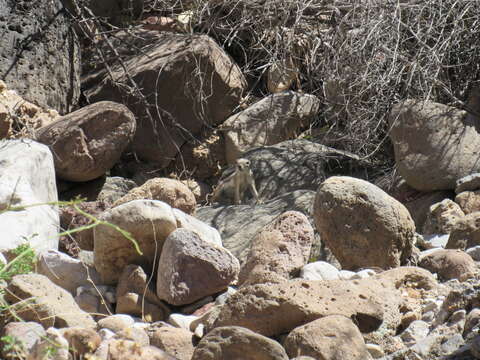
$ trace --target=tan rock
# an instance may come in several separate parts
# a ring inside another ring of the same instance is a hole
[[[116,331],[115,338],[117,338],[126,340],[130,340],[134,341],[137,345],[143,346],[147,346],[150,345],[150,341],[149,337],[147,333],[144,329],[137,327],[133,326],[131,327],[125,328],[117,332]]]
[[[35,134],[36,140],[49,146],[54,156],[56,174],[64,180],[81,182],[95,179],[105,174],[119,160],[122,153],[131,141],[135,133],[136,125],[135,117],[125,105],[117,103],[104,101],[87,106],[81,109],[62,117],[53,123],[39,129]]]
[[[244,151],[257,146],[261,146],[272,145],[293,138],[300,130],[304,126],[316,115],[319,110],[320,104],[319,100],[313,95],[298,93],[289,91],[268,96],[243,111],[233,115],[226,120],[221,126],[224,130],[226,159],[228,164],[234,164]]]
[[[7,336],[15,338],[19,342],[21,342],[23,348],[27,355],[31,350],[37,341],[44,337],[45,337],[46,333],[43,327],[39,324],[35,322],[14,321],[10,322],[3,327],[1,334],[2,337]],[[17,349],[13,348],[8,348],[7,346],[3,346],[3,348],[0,352],[0,355],[3,356],[3,359],[16,359],[15,354]],[[0,345],[4,345],[4,342],[0,342]]]
[[[141,294],[128,292],[121,295],[117,299],[116,314],[127,314],[139,317],[149,322],[166,320],[170,312],[166,306],[162,306],[151,303],[143,298]]]
[[[166,327],[161,327],[150,333],[150,344],[162,350],[180,360],[191,360],[194,350],[194,338],[193,333],[185,329],[165,326]]]
[[[467,215],[458,221],[455,227],[450,234],[446,248],[449,249],[459,249],[464,250],[475,246],[480,245],[480,212],[476,212]]]
[[[456,180],[480,170],[479,154],[477,150],[480,145],[480,137],[475,127],[468,125],[465,121],[467,115],[466,111],[458,109],[441,104],[427,101],[423,102],[409,99],[395,105],[390,114],[390,124],[391,128],[389,135],[394,147],[396,165],[399,173],[409,185],[418,190],[423,191],[454,189],[456,185]]]
[[[68,341],[70,351],[74,353],[78,357],[83,357],[85,354],[92,353],[97,349],[101,342],[101,338],[99,334],[92,329],[87,329],[79,327],[70,327],[62,330],[60,332],[64,338]]]
[[[430,206],[437,203],[442,201],[452,195],[452,193],[448,191],[437,191],[433,192],[425,193],[417,197],[412,200],[401,201],[409,211],[412,217],[418,230],[422,229],[429,213]]]
[[[347,360],[362,360],[373,359],[367,349],[361,333],[352,320],[344,316],[338,315],[331,315],[311,322],[305,325],[298,327],[291,331],[285,340],[284,346],[289,356],[294,357],[302,355],[310,356],[318,360],[334,360],[338,359]]]
[[[181,182],[187,186],[190,189],[194,195],[197,202],[197,203],[206,201],[207,197],[207,195],[211,193],[212,192],[212,188],[208,184],[198,181],[191,179],[187,179],[189,180],[182,180]],[[215,174],[211,174],[209,175],[213,175]]]
[[[118,298],[127,293],[135,293],[144,296],[147,301],[153,304],[162,305],[160,300],[155,293],[153,289],[153,284],[151,284],[151,280],[147,275],[141,266],[132,264],[126,266],[123,270],[118,282],[116,290],[116,294],[117,298]]]
[[[480,211],[480,189],[475,191],[466,191],[462,192],[455,197],[455,202],[458,204],[465,214],[469,214],[475,212]]]
[[[478,270],[476,265],[472,258],[466,253],[464,251],[448,249],[440,249],[422,258],[420,262],[420,266],[427,269],[433,273],[437,273],[439,277],[445,280],[456,279],[463,281],[475,276]]]
[[[31,273],[33,274],[15,275],[6,289],[5,299],[11,304],[15,304],[14,308],[17,314],[25,321],[35,321],[40,323],[46,328],[53,326],[59,328],[77,326],[88,328],[92,328],[96,327],[96,323],[90,315],[82,311],[78,306],[70,293],[56,285],[43,275]]]
[[[431,206],[427,214],[427,218],[423,227],[422,234],[446,234],[450,233],[454,230],[458,223],[465,215],[465,214],[457,203],[449,199],[446,199]]]
[[[204,35],[178,34],[140,30],[132,32],[116,34],[116,38],[124,40],[122,45],[131,49],[134,45],[138,47],[144,46],[145,51],[132,53],[133,55],[124,57],[123,64],[128,70],[128,77],[122,66],[113,65],[110,70],[116,80],[112,82],[110,76],[105,76],[98,81],[92,78],[85,93],[88,99],[95,101],[115,98],[128,106],[137,118],[138,126],[132,146],[134,151],[140,158],[158,163],[160,167],[167,166],[179,151],[180,147],[190,139],[186,134],[199,135],[204,127],[219,125],[230,115],[239,104],[247,85],[246,81],[240,69],[215,41]],[[147,103],[138,100],[138,96],[134,95],[124,86],[117,86],[115,82],[129,84],[129,78],[141,84],[142,95],[147,99]]]
[[[157,275],[157,294],[159,298],[173,305],[182,305],[191,303],[204,297],[221,291],[227,288],[229,284],[237,278],[239,270],[239,261],[226,249],[204,241],[194,232],[184,229],[177,229],[169,235],[165,241],[159,263]]]
[[[135,320],[131,316],[122,314],[117,314],[115,315],[108,316],[98,321],[98,328],[100,329],[105,328],[112,331],[116,333],[129,328],[133,326]]]
[[[312,281],[292,280],[283,282],[279,284],[262,284],[244,287],[229,297],[226,304],[221,307],[213,325],[206,325],[206,331],[221,326],[242,326],[266,336],[273,336],[287,332],[316,319],[331,315],[343,315],[354,320],[359,328],[363,333],[373,331],[381,325],[385,327],[384,334],[389,333],[393,336],[400,322],[400,308],[403,303],[403,291],[407,294],[415,289],[433,289],[436,285],[436,281],[428,271],[413,267],[401,267],[390,270],[369,278],[350,281],[337,280],[325,281]]]
[[[255,360],[287,360],[288,356],[280,344],[273,340],[242,327],[234,326],[227,326],[225,327],[219,327],[209,332],[198,344],[191,359],[194,360],[221,360],[225,359],[234,360],[250,359]]]
[[[407,209],[399,202],[374,185],[363,180],[349,177],[331,177],[319,186],[314,203],[314,217],[316,226],[322,239],[341,264],[343,269],[352,270],[365,267],[371,267],[390,268],[399,266],[410,257],[415,230],[415,226]]]
[[[151,269],[155,256],[159,257],[165,239],[178,226],[171,207],[165,203],[159,201],[145,200],[136,200],[121,205],[106,211],[99,218],[128,232],[137,241],[142,254],[138,253],[133,243],[122,234],[110,226],[100,225],[94,228],[94,261],[95,267],[99,273],[104,284],[115,284],[118,280],[124,267],[130,264],[144,265],[146,269]]]
[[[152,346],[141,346],[134,341],[126,340],[113,340],[109,343],[108,356],[108,360],[174,360],[176,359],[167,354],[163,351]]]
[[[124,196],[118,200],[113,205],[113,207],[120,205],[133,200],[144,199],[159,200],[169,204],[172,208],[177,208],[188,214],[195,214],[196,200],[194,195],[190,189],[184,184],[178,180],[166,178],[155,178],[149,180],[141,186],[131,190]]]
[[[301,213],[294,211],[290,211],[282,214],[271,223],[264,227],[254,239],[246,262],[239,275],[239,284],[250,285],[267,282],[270,279],[287,280],[299,272],[300,270],[308,261],[312,244],[314,239],[314,234],[313,229],[307,217]]]

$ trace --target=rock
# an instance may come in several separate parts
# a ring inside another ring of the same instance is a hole
[[[451,197],[453,192],[447,191],[434,191],[436,192],[421,193],[416,197],[412,200],[405,201],[401,201],[404,205],[409,211],[418,231],[423,228],[425,222],[431,206],[444,200]]]
[[[464,213],[458,204],[449,199],[446,199],[441,202],[431,206],[424,225],[422,233],[425,234],[447,234],[452,232],[455,228],[457,224],[466,214]]]
[[[370,353],[371,357],[375,359],[380,358],[382,358],[385,354],[382,348],[379,346],[375,344],[366,344],[367,351]]]
[[[217,246],[222,247],[222,239],[218,231],[214,227],[210,226],[194,217],[184,213],[178,209],[173,208],[173,213],[176,219],[177,227],[185,229],[193,232],[197,234],[203,241],[211,244]]]
[[[11,304],[18,304],[13,308],[24,321],[35,321],[40,323],[46,328],[53,326],[57,328],[76,326],[82,326],[88,328],[92,328],[97,325],[90,315],[82,311],[75,302],[71,294],[53,283],[46,277],[41,274],[33,274],[15,275],[7,287],[7,292],[4,298]],[[27,306],[22,300],[30,299]]]
[[[204,202],[207,200],[207,195],[211,193],[212,192],[212,188],[208,184],[198,181],[191,179],[187,179],[189,180],[181,180],[181,182],[187,186],[194,195],[197,203]]]
[[[14,338],[19,342],[27,354],[31,351],[36,342],[42,338],[45,337],[46,333],[43,327],[39,324],[35,322],[10,322],[4,326],[2,330],[2,338],[6,336]],[[15,359],[15,349],[5,346],[5,341],[3,341],[3,345],[1,341],[0,344],[2,350],[0,353],[4,359]]]
[[[80,250],[93,251],[94,247],[94,243],[93,228],[75,232],[61,237],[60,240],[60,247],[64,247],[64,251],[77,255]],[[93,223],[91,219],[83,215],[72,206],[60,208],[60,227],[66,231],[72,230],[89,225]],[[98,201],[94,201],[92,202],[83,202],[76,205],[80,210],[96,218],[97,218],[107,209],[106,204]]]
[[[308,125],[313,118],[318,113],[320,106],[320,101],[313,95],[289,91],[281,93],[270,95],[240,112],[229,117],[221,126],[224,130],[226,159],[228,164],[234,164],[237,159],[242,156],[242,153],[251,148],[258,146],[272,145],[295,137],[300,131],[300,129]]]
[[[30,140],[17,140],[3,141],[0,150],[0,212],[9,207],[19,207],[44,203],[53,203],[58,201],[52,154],[47,147]],[[59,219],[58,210],[55,205],[42,205],[40,206],[33,206],[16,211],[8,211],[0,213],[0,228],[2,228],[2,241],[0,247],[0,251],[11,250],[24,243],[26,238],[31,247],[37,252],[58,248],[58,241]]]
[[[139,346],[136,342],[127,340],[113,340],[109,343],[108,360],[175,360],[175,359],[161,350],[155,347],[151,346]]]
[[[226,304],[221,307],[218,315],[213,325],[206,326],[208,330],[221,326],[242,326],[266,336],[272,336],[288,332],[297,327],[319,318],[331,315],[342,315],[352,318],[362,332],[370,332],[376,329],[383,323],[385,334],[394,334],[400,322],[399,309],[401,298],[399,291],[406,287],[410,287],[409,292],[415,289],[434,289],[437,285],[433,277],[428,271],[413,267],[400,267],[366,279],[350,281],[339,280],[323,281],[292,280],[277,284],[262,284],[244,287],[240,289],[228,299]]]
[[[132,36],[125,33],[114,34],[129,53],[120,54],[129,75],[125,75],[123,67],[118,64],[112,64],[110,72],[113,76],[114,80],[105,72],[91,75],[85,82],[86,96],[90,101],[109,100],[117,101],[127,105],[137,117],[138,126],[132,146],[136,154],[142,159],[157,163],[162,167],[168,165],[178,152],[180,147],[193,135],[198,135],[204,127],[219,125],[230,115],[239,104],[246,85],[245,79],[239,68],[223,50],[209,37],[202,35],[188,35],[140,30],[134,32]],[[147,101],[141,101],[129,89],[129,79],[142,84],[141,91]],[[144,47],[142,52],[132,52],[132,48]],[[144,39],[144,44],[138,42],[140,38]],[[116,83],[128,85],[118,87]],[[198,94],[208,94],[208,96],[198,96]]]
[[[463,331],[463,337],[466,338],[474,329],[479,327],[480,323],[480,310],[479,308],[475,308],[470,311],[466,317],[465,323]]]
[[[475,212],[480,211],[480,190],[475,191],[465,191],[460,193],[455,197],[455,201],[460,207],[465,214],[469,214]]]
[[[285,340],[284,346],[290,358],[303,355],[312,357],[316,359],[328,360],[343,359],[347,360],[351,359],[366,360],[372,358],[367,349],[361,333],[352,320],[344,316],[338,315],[333,315],[315,320],[305,325],[298,327],[291,331]]]
[[[406,345],[412,345],[427,337],[430,330],[430,325],[422,320],[414,320],[400,335],[401,339],[403,340]]]
[[[338,270],[332,265],[326,262],[320,261],[307,264],[301,269],[300,276],[302,279],[309,280],[336,280],[341,278]],[[350,274],[354,276],[354,273]]]
[[[480,335],[478,335],[472,340],[471,345],[470,351],[473,356],[477,359],[480,359]]]
[[[456,180],[455,186],[456,185],[455,189],[455,193],[458,194],[463,193],[461,192],[471,191],[475,192],[476,190],[480,190],[480,173],[473,173]]]
[[[300,212],[292,211],[288,211],[281,215],[271,223],[264,227],[253,240],[247,260],[240,272],[238,281],[239,285],[250,285],[272,281],[276,282],[280,281],[284,281],[296,276],[300,270],[308,261],[314,237],[313,229],[309,222],[308,218]]]
[[[136,125],[135,117],[126,106],[117,103],[104,101],[93,104],[62,117],[53,123],[39,129],[36,133],[36,139],[50,147],[54,156],[56,173],[61,179],[79,182],[92,180],[105,174],[119,160],[122,153],[131,141],[135,133]]]
[[[480,246],[476,245],[478,246],[475,246],[466,250],[466,253],[475,261],[480,261]]]
[[[445,248],[448,242],[449,238],[449,234],[432,234],[430,235],[423,235],[423,242],[421,245],[423,247],[429,249],[441,248]],[[420,244],[417,243],[418,247]]]
[[[178,226],[171,207],[163,202],[151,200],[135,200],[106,211],[100,216],[100,220],[108,222],[130,233],[137,242],[142,253],[138,253],[131,241],[111,226],[101,225],[94,228],[94,257],[95,267],[100,274],[103,284],[115,284],[118,280],[124,267],[130,264],[144,265],[147,270],[151,270],[155,257],[159,257],[164,242],[168,235]]]
[[[47,329],[45,337],[36,342],[31,351],[28,355],[28,360],[43,360],[47,357],[45,355],[50,353],[51,355],[53,352],[53,356],[48,356],[47,358],[54,360],[70,360],[69,347],[68,341],[64,338],[59,330],[53,327]],[[54,344],[54,349],[52,352],[52,344]]]
[[[100,336],[95,330],[91,329],[87,329],[79,327],[70,327],[65,329],[60,330],[60,334],[68,341],[69,350],[79,357],[83,357],[87,354],[92,353],[97,349],[100,344],[102,340]]]
[[[166,320],[170,312],[168,308],[161,302],[149,284],[152,279],[148,279],[146,274],[140,266],[131,264],[125,267],[119,279],[116,292],[117,302],[116,312],[142,317],[148,321],[157,321]]]
[[[4,82],[0,80],[0,139],[7,138],[24,138],[31,137],[34,130],[54,122],[60,116],[57,111],[47,108],[43,108],[25,100],[21,97],[13,90],[9,90]]]
[[[225,304],[228,299],[231,295],[235,294],[237,290],[236,289],[232,287],[228,287],[227,291],[219,295],[215,300],[215,304],[217,305],[221,305]]]
[[[121,314],[114,315],[108,316],[98,321],[98,328],[100,329],[105,328],[103,329],[108,329],[116,333],[125,329],[131,328],[134,324],[134,320],[132,316]]]
[[[433,273],[437,273],[443,280],[457,279],[461,281],[464,281],[474,276],[477,271],[477,268],[475,263],[471,257],[463,251],[453,250],[437,250],[421,259],[420,266],[427,269]]]
[[[99,284],[100,277],[96,270],[83,263],[82,262],[56,250],[50,250],[41,254],[40,255],[37,264],[37,272],[47,277],[55,284],[70,292],[74,296],[78,287],[88,285],[92,282],[95,284]]]
[[[0,21],[0,47],[4,50],[0,62],[0,77],[12,90],[16,90],[18,94],[28,101],[55,109],[61,113],[68,113],[77,105],[80,94],[80,49],[78,39],[73,31],[68,14],[62,10],[61,0],[52,0],[39,7],[37,3],[25,2],[20,7],[18,2],[3,2],[1,6],[2,19]],[[41,28],[41,36],[38,35]]]
[[[117,302],[115,295],[115,290],[113,287],[102,285],[94,285],[90,284],[88,285],[79,287],[76,292],[75,300],[81,309],[89,313],[97,314],[101,314],[108,315],[112,313],[113,309],[113,304]]]
[[[139,327],[133,326],[129,328],[125,328],[119,331],[115,334],[115,338],[121,339],[130,340],[134,341],[137,345],[142,346],[146,346],[150,345],[150,340],[148,335],[146,331]]]
[[[230,283],[235,280],[238,275],[239,269],[239,262],[228,250],[203,241],[197,234],[185,229],[177,229],[168,236],[164,243],[159,263],[157,275],[157,294],[159,298],[173,305],[182,305],[191,303],[203,297],[214,294],[227,288]]]
[[[446,246],[447,249],[459,249],[463,250],[469,248],[480,245],[480,213],[476,212],[467,215],[460,220],[450,234],[448,242]]]
[[[190,330],[190,327],[191,323],[198,319],[198,316],[190,315],[186,315],[175,313],[174,313],[170,315],[168,319],[168,323],[176,327],[181,328],[186,330]]]
[[[194,344],[193,334],[189,331],[181,328],[165,327],[161,327],[150,333],[150,344],[162,350],[180,360],[190,360],[194,352],[195,345]]]
[[[315,193],[311,191],[297,191],[292,193],[286,194],[278,198],[260,205],[253,207],[249,205],[232,206],[204,207],[198,209],[196,217],[205,222],[211,226],[219,230],[222,238],[223,246],[229,250],[239,259],[241,263],[245,261],[249,251],[252,240],[262,228],[273,221],[277,217],[288,210],[297,211],[306,214],[310,214],[310,209]]]
[[[131,180],[120,177],[107,177],[103,186],[97,197],[97,201],[103,202],[110,206],[125,195],[131,190],[137,186],[135,182]]]
[[[478,159],[479,155],[476,150],[480,144],[480,138],[475,127],[465,121],[468,112],[437,103],[416,101],[411,99],[395,104],[390,114],[390,138],[394,146],[395,160],[399,174],[414,188],[421,191],[429,191],[456,188],[456,180],[479,170],[480,166]]]
[[[262,146],[246,151],[242,156],[250,161],[257,189],[263,200],[271,199],[296,190],[316,190],[321,183],[332,174],[350,174],[359,172],[367,166],[359,157],[351,153],[335,149],[303,139],[296,139],[281,142],[272,146]]]
[[[315,223],[322,239],[331,250],[344,269],[353,270],[358,268],[374,266],[382,268],[389,268],[398,266],[406,261],[411,255],[415,226],[406,208],[400,203],[375,186],[363,180],[347,177],[330,177],[318,188],[314,205],[314,213]]]
[[[141,186],[133,189],[127,194],[113,204],[113,207],[120,205],[132,200],[145,199],[159,200],[168,204],[173,208],[179,209],[186,213],[191,215],[195,213],[196,203],[195,196],[187,186],[178,180],[166,178],[155,178],[149,180]]]
[[[288,356],[280,344],[275,341],[247,329],[237,326],[228,326],[224,327],[219,327],[209,332],[198,344],[191,359],[194,360],[218,360],[229,359],[233,360],[248,359],[281,360],[280,359],[288,360]]]

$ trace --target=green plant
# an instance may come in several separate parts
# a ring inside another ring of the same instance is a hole
[[[12,254],[16,255],[14,259],[7,264],[0,264],[0,280],[8,281],[14,276],[20,274],[24,274],[32,272],[34,269],[36,260],[36,256],[34,250],[30,246],[28,242],[20,245],[16,248],[12,250]]]
[[[23,342],[16,337],[9,335],[7,335],[0,338],[0,340],[3,345],[2,350],[4,355],[5,353],[8,358],[26,358],[28,354],[27,353]]]

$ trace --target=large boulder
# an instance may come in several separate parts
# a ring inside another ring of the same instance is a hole
[[[280,216],[261,230],[257,236],[253,239],[251,248],[246,262],[242,268],[239,277],[239,284],[244,285],[249,285],[267,282],[276,282],[288,280],[297,275],[302,267],[308,262],[314,237],[313,229],[308,219],[304,214],[293,211],[288,211]]]
[[[446,189],[455,189],[457,179],[461,178],[472,173],[480,171],[480,155],[478,149],[480,145],[480,137],[478,131],[473,122],[466,121],[468,112],[441,104],[430,102],[420,102],[413,100],[406,100],[395,105],[390,114],[390,138],[394,146],[396,164],[400,175],[406,180],[409,185],[418,190],[427,191]]]
[[[347,152],[335,149],[303,139],[286,140],[271,146],[262,146],[246,151],[242,156],[250,161],[258,192],[263,200],[271,199],[296,190],[316,190],[321,183],[332,174],[349,174],[362,168],[362,163],[358,156]]]
[[[14,275],[6,290],[5,298],[10,304],[14,305],[13,309],[23,320],[39,322],[43,325],[45,329],[53,326],[57,328],[76,326],[80,326],[88,328],[95,328],[96,324],[91,316],[79,308],[71,294],[65,290],[56,285],[43,275],[37,274]]]
[[[334,360],[338,359],[347,360],[373,360],[367,349],[363,338],[358,328],[351,319],[340,315],[331,315],[311,322],[305,325],[298,327],[291,331],[285,340],[285,348],[290,358],[298,356],[309,356],[319,360]]]
[[[133,149],[140,158],[166,166],[177,154],[181,145],[188,141],[192,135],[198,135],[204,127],[214,126],[223,122],[239,104],[247,83],[239,68],[225,52],[209,37],[202,35],[187,35],[140,30],[132,36],[121,34],[116,35],[127,49],[124,54],[120,51],[126,71],[119,64],[112,64],[109,74],[105,72],[94,74],[88,78],[85,84],[87,97],[90,101],[107,100],[117,101],[126,104],[134,113],[138,122],[138,126],[133,143]],[[130,91],[130,80],[135,81],[141,90]],[[131,51],[140,47],[142,51]]]
[[[222,360],[226,359],[237,360],[245,359],[264,360],[288,360],[288,356],[282,346],[277,342],[243,327],[235,326],[226,326],[217,328],[208,333],[198,344],[193,354],[192,360]]]
[[[222,237],[223,245],[229,250],[239,259],[242,264],[245,261],[249,251],[251,242],[262,228],[273,221],[277,217],[286,211],[293,210],[306,214],[310,214],[311,204],[316,194],[312,191],[305,191],[299,190],[282,196],[260,205],[253,207],[249,205],[209,207],[203,207],[198,210],[196,216],[201,220],[213,227],[219,230]]]
[[[331,177],[321,184],[317,191],[314,206],[314,213],[315,223],[322,239],[331,250],[344,269],[353,270],[364,267],[371,267],[390,268],[399,266],[410,258],[415,231],[415,226],[407,209],[399,202],[374,185],[366,181],[348,177]]]
[[[289,91],[268,96],[241,112],[231,116],[220,127],[224,129],[225,145],[225,151],[227,163],[234,164],[237,159],[242,156],[243,152],[251,148],[258,146],[272,145],[295,137],[300,132],[303,127],[307,126],[318,112],[320,107],[320,103],[319,99],[312,95]]]
[[[226,289],[238,276],[239,266],[238,260],[226,249],[204,241],[194,232],[184,229],[177,229],[169,235],[165,241],[160,258],[157,275],[157,294],[159,298],[173,305],[182,305],[189,304],[204,297],[214,294]]]
[[[58,240],[59,218],[57,206],[53,204],[58,201],[53,158],[48,147],[30,140],[11,140],[0,142],[0,227],[2,231],[2,240],[0,246],[0,251],[13,249],[28,240],[31,247],[37,251],[41,251],[58,248]],[[18,208],[17,210],[2,212],[10,207]],[[37,204],[53,203],[49,205],[37,206]],[[21,208],[28,205],[36,205],[31,207]]]
[[[45,105],[62,113],[69,113],[77,104],[80,93],[80,51],[77,38],[74,33],[67,13],[62,10],[61,0],[53,0],[41,3],[29,1],[1,1],[0,6],[0,45],[3,54],[0,58],[0,78],[12,89],[27,100],[40,105]]]
[[[110,224],[102,224],[94,227],[94,261],[95,267],[99,273],[104,284],[115,284],[118,280],[124,267],[130,264],[142,265],[147,271],[151,271],[155,261],[159,259],[165,239],[177,228],[183,228],[193,231],[204,241],[221,246],[221,239],[217,230],[203,223],[197,219],[176,209],[171,208],[168,204],[157,200],[134,200],[103,212],[99,219]],[[138,244],[140,253],[131,240],[126,237],[118,229],[128,231]]]
[[[112,102],[98,102],[71,113],[40,129],[35,133],[38,141],[49,146],[54,154],[55,166],[57,175],[65,180],[82,182],[97,178],[105,174],[119,160],[122,153],[133,137],[136,127],[135,117],[126,106]]]

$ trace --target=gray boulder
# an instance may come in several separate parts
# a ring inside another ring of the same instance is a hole
[[[62,5],[60,0],[53,0],[40,3],[33,1],[0,1],[0,46],[2,53],[0,60],[0,78],[12,89],[27,100],[38,105],[48,106],[63,114],[72,111],[77,104],[80,93],[80,52],[78,40],[73,30],[67,13],[62,11]]]

